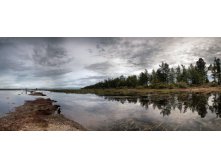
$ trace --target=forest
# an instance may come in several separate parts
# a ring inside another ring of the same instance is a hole
[[[203,86],[201,85],[217,86],[221,85],[221,63],[219,58],[214,58],[213,63],[207,65],[203,58],[199,58],[195,63],[196,64],[191,64],[187,67],[181,64],[176,67],[171,67],[167,62],[162,62],[156,70],[153,69],[149,74],[146,69],[138,75],[121,76],[116,78],[110,78],[92,85],[85,87],[85,89],[94,89],[117,88],[151,88],[156,89],[171,88],[169,89],[176,88],[186,88],[192,86]]]

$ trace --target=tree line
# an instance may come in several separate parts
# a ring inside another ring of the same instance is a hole
[[[176,87],[183,88],[190,86],[198,86],[210,83],[208,78],[208,74],[210,71],[212,79],[211,83],[214,85],[221,85],[221,63],[219,58],[214,58],[213,63],[206,66],[206,62],[202,58],[198,58],[200,59],[194,64],[190,64],[187,68],[185,65],[179,65],[176,67],[170,67],[168,63],[162,62],[156,71],[154,68],[150,74],[146,69],[138,75],[121,76],[116,78],[110,78],[101,82],[96,83],[96,84],[85,87],[86,88],[134,88],[138,87],[159,88],[172,88]]]

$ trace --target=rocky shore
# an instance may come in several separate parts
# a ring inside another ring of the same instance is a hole
[[[30,101],[26,101],[23,106],[16,107],[14,112],[9,113],[7,116],[0,118],[0,130],[3,131],[73,131],[86,130],[85,128],[76,122],[66,119],[63,115],[59,114],[60,112],[60,106],[53,103],[56,102],[50,99],[38,98],[36,100]]]

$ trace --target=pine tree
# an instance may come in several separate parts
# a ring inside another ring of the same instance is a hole
[[[175,84],[175,79],[176,75],[175,77],[175,72],[174,68],[172,68],[170,69],[169,78],[169,83],[173,84],[174,82]]]
[[[199,74],[199,84],[203,84],[206,83],[207,77],[207,73],[206,64],[202,58],[198,58],[200,59],[196,62],[196,69]]]
[[[158,81],[157,75],[155,70],[152,70],[152,72],[150,76],[150,81],[151,85],[153,85],[159,82]]]
[[[169,75],[170,69],[168,64],[163,62],[162,61],[162,65],[161,63],[159,70],[158,68],[156,75],[157,73],[157,77],[160,82],[165,83],[169,83]]]
[[[139,85],[145,86],[143,85],[148,85],[149,77],[147,70],[145,70],[145,71],[140,73],[139,78]]]
[[[198,71],[197,72],[196,67],[191,64],[190,65],[188,69],[190,83],[194,85],[199,84],[200,84],[200,75]]]

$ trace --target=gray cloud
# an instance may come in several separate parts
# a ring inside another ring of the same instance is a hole
[[[221,53],[221,38],[118,38],[117,42],[113,43],[110,45],[100,45],[106,50],[99,56],[109,58],[120,58],[126,60],[129,65],[133,66],[137,70],[145,68],[151,69],[158,66],[161,61],[165,61],[173,65],[184,64],[188,65],[193,62],[200,57],[202,57],[210,63],[213,61],[214,57],[219,57]]]
[[[105,73],[109,72],[112,67],[113,67],[115,66],[110,63],[111,62],[106,61],[105,62],[97,63],[92,64],[85,67],[86,69],[100,73],[107,74]]]
[[[62,48],[49,44],[46,46],[34,48],[33,60],[38,64],[44,66],[58,66],[63,65],[69,62],[71,60],[67,57],[67,53],[64,48]]]
[[[207,62],[207,64],[211,63],[215,57],[221,57],[221,38],[0,38],[0,87],[77,87],[89,85],[107,78],[122,75],[136,74],[145,69],[151,70],[158,67],[159,64],[164,60],[173,66],[180,64],[188,65],[195,62],[200,57],[204,58]]]

